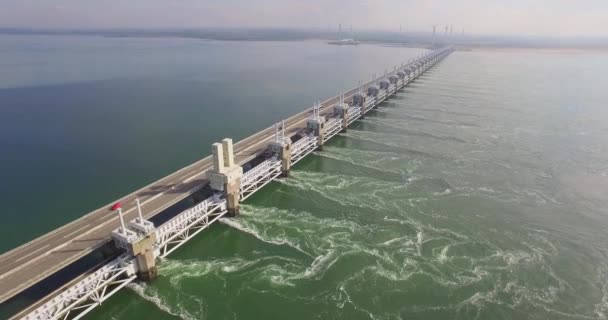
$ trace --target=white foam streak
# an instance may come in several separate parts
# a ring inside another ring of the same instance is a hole
[[[257,230],[251,227],[246,226],[240,221],[236,219],[222,218],[220,222],[238,230],[247,233],[264,242],[275,245],[287,245],[309,256],[313,256],[304,250],[298,245],[286,239],[282,238],[270,238],[266,237],[261,233]]]
[[[195,320],[200,319],[182,309],[176,311],[159,296],[155,289],[144,284],[138,283],[131,283],[127,286],[145,300],[150,302],[156,306],[160,310],[166,313],[180,318],[186,320]]]

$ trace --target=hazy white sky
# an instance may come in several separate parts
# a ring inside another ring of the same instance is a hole
[[[430,30],[432,24],[453,25],[456,30],[465,29],[467,33],[490,34],[515,34],[565,36],[608,36],[608,0],[301,0],[92,0],[0,0],[0,27],[67,28],[95,28],[140,27],[147,28],[182,27],[189,28],[217,26],[258,27],[304,27],[325,28],[329,25],[335,26],[339,23],[351,25],[356,29],[373,29],[398,30],[401,23],[407,30],[424,31]]]

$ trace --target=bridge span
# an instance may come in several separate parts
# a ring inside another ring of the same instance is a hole
[[[8,300],[94,251],[109,245],[114,249],[109,259],[95,268],[84,273],[19,313],[12,319],[78,319],[130,282],[138,278],[148,280],[156,277],[156,260],[169,254],[223,216],[238,216],[239,203],[279,176],[288,177],[291,166],[315,150],[322,149],[324,143],[360,118],[364,118],[366,113],[440,61],[454,50],[450,46],[431,51],[397,67],[393,71],[316,105],[277,124],[252,135],[234,144],[229,138],[212,146],[213,154],[173,173],[118,200],[124,223],[108,204],[80,218],[0,256],[0,303]],[[156,227],[150,220],[166,209],[201,190],[205,191],[205,199]]]

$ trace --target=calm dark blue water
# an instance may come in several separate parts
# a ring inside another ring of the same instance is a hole
[[[90,211],[209,154],[210,144],[224,137],[243,138],[312,105],[316,101],[353,87],[356,83],[419,54],[422,50],[376,46],[340,47],[317,42],[225,42],[178,39],[122,39],[95,37],[76,37],[0,36],[0,151],[0,175],[6,183],[0,184],[0,201],[3,205],[2,217],[7,223],[0,224],[0,252],[8,250]]]
[[[604,52],[501,50],[456,52],[328,144],[295,167],[290,178],[274,182],[243,204],[241,217],[218,224],[189,242],[160,264],[160,277],[150,284],[133,284],[87,316],[91,319],[608,319],[608,210],[608,55]],[[0,231],[4,251],[209,153],[209,144],[227,135],[239,139],[371,75],[417,54],[420,50],[377,46],[338,47],[316,42],[216,42],[168,39],[117,39],[74,37],[0,37],[0,87],[0,133],[3,221]]]

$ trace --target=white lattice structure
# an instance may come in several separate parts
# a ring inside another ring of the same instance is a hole
[[[25,320],[60,319],[79,319],[136,278],[133,258],[125,254],[113,260],[93,273],[78,281],[74,284],[24,317]]]
[[[366,106],[365,111],[366,109],[366,114],[368,112],[375,106],[376,102],[376,97],[372,96],[368,96],[365,102]]]
[[[348,113],[348,117],[347,124],[349,125],[358,119],[361,115],[361,107],[356,106],[352,106],[351,108],[350,106]]]
[[[342,120],[338,118],[331,118],[326,121],[326,123],[324,141],[325,142],[334,136],[342,130]]]
[[[313,135],[306,135],[296,142],[292,144],[291,165],[295,164],[305,157],[307,155],[315,150],[318,146],[318,138]]]
[[[165,257],[197,234],[208,227],[226,214],[226,201],[217,194],[178,215],[165,223],[156,229],[157,236],[155,245],[156,249],[155,254],[158,257]]]
[[[281,161],[274,157],[266,160],[250,170],[243,174],[241,182],[241,201],[245,200],[258,190],[273,180],[281,174]]]
[[[378,96],[376,97],[377,103],[378,104],[384,100],[387,96],[387,94],[386,90],[381,90],[383,89],[379,90]]]

